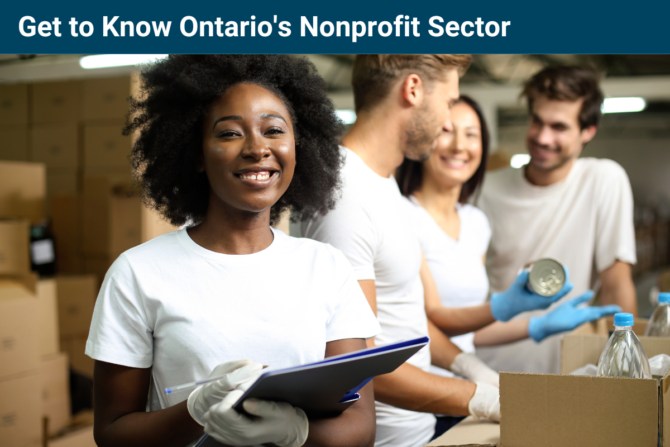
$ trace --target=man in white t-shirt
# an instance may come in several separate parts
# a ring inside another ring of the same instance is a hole
[[[631,266],[636,260],[633,220],[633,198],[627,175],[621,166],[610,160],[579,157],[585,145],[594,138],[601,113],[603,95],[598,85],[598,75],[589,70],[576,67],[550,67],[539,72],[526,83],[522,94],[527,99],[530,118],[526,141],[531,160],[524,169],[504,169],[487,175],[478,204],[490,221],[492,233],[486,264],[492,293],[504,290],[514,281],[519,268],[537,259],[548,257],[557,259],[567,267],[575,289],[564,300],[599,286],[601,304],[617,304],[626,312],[637,313],[636,296],[631,274]],[[546,338],[541,344],[526,340],[502,347],[477,349],[477,353],[493,368],[503,371],[558,373],[560,368],[559,336]],[[529,318],[529,313],[518,316],[519,321]],[[514,321],[505,324],[520,324]]]
[[[436,432],[434,414],[465,415],[471,414],[482,419],[499,420],[500,412],[496,374],[474,357],[463,354],[426,316],[424,304],[424,283],[433,284],[428,266],[422,259],[421,245],[413,219],[413,205],[404,199],[392,174],[406,156],[418,160],[426,159],[435,147],[436,139],[442,132],[451,130],[449,105],[458,98],[458,77],[471,61],[469,56],[443,55],[358,55],[354,63],[353,81],[357,120],[343,141],[345,161],[342,171],[342,195],[335,208],[327,214],[292,227],[292,233],[329,243],[343,252],[353,266],[355,275],[379,321],[382,331],[373,341],[380,345],[430,335],[430,346],[421,350],[393,373],[375,378],[374,383],[377,416],[376,447],[423,447]],[[493,318],[506,321],[507,317],[498,317],[496,309],[518,309],[521,301],[537,309],[538,295],[518,291],[524,286],[517,286],[494,297],[491,305],[482,305],[463,318],[479,328]],[[431,363],[454,372],[476,383],[436,375],[429,373]],[[433,292],[427,285],[426,294]]]

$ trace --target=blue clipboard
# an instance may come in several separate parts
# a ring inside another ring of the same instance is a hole
[[[244,414],[242,403],[248,398],[287,402],[304,410],[310,418],[331,417],[340,414],[360,398],[358,391],[376,376],[391,373],[429,342],[428,336],[420,338],[372,348],[327,358],[321,361],[295,367],[271,371],[262,374],[233,407]],[[205,434],[196,447],[212,447],[222,445]]]

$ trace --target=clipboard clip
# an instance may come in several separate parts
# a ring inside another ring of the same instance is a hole
[[[362,388],[374,378],[374,377],[367,378],[356,387],[346,392],[344,396],[338,403],[341,404],[347,403],[354,402],[360,399],[360,394],[357,392]]]

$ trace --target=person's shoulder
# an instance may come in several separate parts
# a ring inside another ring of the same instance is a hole
[[[519,179],[523,172],[522,170],[509,167],[486,173],[481,189],[480,200],[486,201],[488,197],[495,198],[493,197],[507,196],[511,188],[518,183]]]
[[[489,229],[490,227],[489,221],[486,215],[482,210],[475,206],[470,204],[464,204],[461,208],[460,213],[463,217],[467,225],[483,230]]]
[[[614,160],[608,159],[603,159],[587,157],[578,159],[577,164],[585,176],[597,179],[599,183],[605,181],[628,181],[628,177],[624,168]]]
[[[322,242],[306,237],[296,237],[287,235],[279,229],[274,229],[275,236],[283,246],[285,251],[295,256],[299,256],[305,259],[319,260],[321,262],[329,261],[337,264],[342,259],[346,259],[343,253],[328,243]]]
[[[149,260],[165,259],[165,256],[181,247],[178,240],[180,233],[187,230],[178,230],[158,236],[148,241],[127,250],[122,254],[132,263],[138,262],[140,263]]]

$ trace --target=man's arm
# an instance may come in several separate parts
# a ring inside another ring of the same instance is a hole
[[[612,266],[599,273],[601,284],[600,296],[602,305],[616,304],[620,306],[623,312],[631,313],[637,316],[637,303],[635,287],[632,280],[631,265],[617,259]]]
[[[404,363],[392,373],[378,376],[373,380],[375,399],[394,406],[410,410],[432,413],[458,415],[469,415],[468,404],[475,393],[476,385],[470,382],[438,376],[424,371],[408,363]],[[363,280],[359,283],[373,311],[377,313],[375,280]],[[443,355],[438,354],[439,362],[444,364],[449,363],[453,360],[449,354]],[[429,326],[432,346],[435,331],[431,331]],[[367,341],[369,347],[375,346],[372,339]],[[441,332],[437,337],[436,343],[440,344],[439,335],[446,338]]]

